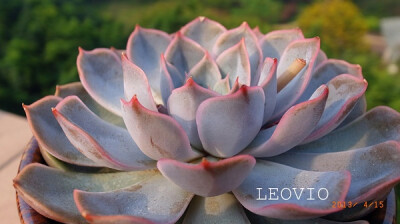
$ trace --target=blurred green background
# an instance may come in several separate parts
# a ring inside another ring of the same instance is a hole
[[[369,108],[383,104],[390,106],[400,111],[400,76],[398,71],[388,74],[388,66],[381,60],[385,40],[380,36],[380,19],[400,15],[400,0],[356,0],[352,1],[338,0],[323,1],[313,0],[302,1],[288,0],[206,0],[202,1],[186,0],[135,0],[131,1],[121,0],[108,1],[104,0],[16,0],[12,1],[0,0],[0,109],[23,115],[21,103],[29,104],[45,95],[53,94],[56,84],[63,84],[77,80],[76,59],[78,46],[88,49],[99,47],[114,47],[124,49],[129,35],[136,23],[149,28],[157,28],[171,33],[176,31],[187,22],[200,15],[219,21],[228,28],[232,28],[247,20],[251,27],[258,26],[263,33],[274,29],[300,27],[307,37],[320,36],[322,47],[330,58],[339,58],[363,66],[363,73],[370,84],[366,94]]]
[[[246,21],[253,27],[258,26],[263,33],[276,29],[300,27],[307,37],[320,36],[322,49],[326,52],[329,58],[339,58],[362,66],[364,76],[370,84],[366,94],[369,108],[384,104],[400,111],[400,72],[393,68],[400,67],[399,61],[392,62],[392,71],[390,73],[388,64],[383,62],[382,55],[385,49],[385,40],[381,34],[380,22],[382,18],[400,16],[400,0],[331,0],[327,1],[315,0],[205,0],[201,1],[187,0],[108,0],[12,0],[0,0],[0,109],[23,115],[21,103],[29,104],[46,95],[54,93],[56,84],[63,84],[78,80],[76,61],[79,46],[88,49],[103,47],[125,48],[127,39],[137,23],[146,28],[157,28],[171,33],[176,31],[185,24],[200,15],[219,21],[228,28],[233,28]]]

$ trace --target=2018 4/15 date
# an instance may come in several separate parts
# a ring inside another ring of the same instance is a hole
[[[366,208],[370,207],[377,208],[384,208],[384,201],[373,201],[360,203],[349,201],[332,201],[332,208],[352,208],[358,205],[362,204],[362,206]]]

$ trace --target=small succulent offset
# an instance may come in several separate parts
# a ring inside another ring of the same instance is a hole
[[[47,96],[24,108],[33,133],[39,144],[41,152],[48,165],[30,164],[21,171],[14,181],[16,190],[28,204],[44,216],[64,223],[247,223],[302,223],[288,220],[301,219],[303,223],[337,223],[326,219],[346,220],[347,215],[356,218],[351,210],[333,206],[333,202],[346,202],[359,203],[382,200],[400,180],[400,114],[387,107],[378,107],[366,112],[365,92],[367,84],[358,65],[353,65],[341,60],[330,59],[321,51],[319,37],[305,39],[300,29],[281,30],[263,34],[257,28],[251,29],[246,22],[231,30],[210,19],[199,17],[172,34],[137,26],[129,38],[126,50],[107,49],[79,50],[77,65],[81,82],[58,86],[55,96]]]

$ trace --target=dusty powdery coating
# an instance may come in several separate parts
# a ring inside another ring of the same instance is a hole
[[[318,218],[330,214],[346,219],[339,208],[332,208],[332,201],[350,201],[357,203],[373,200],[382,200],[400,179],[400,114],[388,107],[377,107],[367,112],[364,94],[367,84],[362,75],[360,66],[335,59],[328,59],[320,49],[320,38],[305,38],[299,29],[273,31],[264,35],[257,29],[251,29],[246,22],[231,31],[211,19],[199,17],[172,34],[137,26],[129,38],[126,50],[107,49],[79,50],[77,64],[81,82],[58,86],[55,96],[47,96],[24,108],[33,133],[49,166],[31,164],[20,172],[14,182],[17,191],[33,208],[43,215],[55,220],[68,223],[174,223],[178,221],[184,223],[251,223],[263,222],[292,223],[286,219],[303,219],[302,223],[337,223]],[[287,197],[292,192],[297,196]]]

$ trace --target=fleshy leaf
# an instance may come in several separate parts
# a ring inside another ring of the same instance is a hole
[[[337,76],[328,82],[329,94],[326,103],[324,111],[319,122],[313,131],[303,142],[310,142],[315,140],[329,133],[337,127],[338,127],[343,120],[347,117],[354,107],[358,100],[364,93],[367,87],[367,81],[359,79],[347,74]]]
[[[177,88],[183,85],[186,79],[186,78],[185,74],[180,73],[176,67],[167,61],[166,60],[164,54],[162,54],[161,57],[161,72],[168,73],[172,81],[174,89],[175,88]],[[162,81],[160,85],[162,89],[162,86],[166,84],[163,82]]]
[[[174,88],[176,88],[182,84],[182,81],[180,76],[175,77],[175,80],[172,79],[171,74],[177,75],[179,72],[174,66],[165,61],[165,57],[162,53],[160,63],[161,63],[160,68],[161,66],[160,91],[161,96],[162,100],[162,104],[167,106],[168,99]]]
[[[89,159],[77,150],[70,142],[63,132],[63,131],[51,112],[51,108],[56,106],[62,99],[60,97],[52,96],[47,96],[28,106],[24,106],[25,113],[32,132],[39,144],[40,148],[48,152],[52,155],[61,160],[72,164],[84,166],[102,166]]]
[[[185,74],[189,72],[205,55],[205,51],[199,44],[188,38],[184,36],[179,32],[177,32],[174,38],[171,42],[166,50],[165,55],[165,59],[169,62],[176,67],[181,74]]]
[[[205,223],[218,223],[222,224],[226,223],[235,224],[250,224],[250,222],[246,216],[245,212],[240,204],[232,194],[227,193],[225,194],[213,197],[206,197],[195,196],[191,202],[189,206],[182,224]]]
[[[229,93],[230,91],[229,74],[227,74],[227,76],[223,79],[220,80],[214,85],[213,90],[218,93],[222,95],[225,95]]]
[[[251,80],[251,66],[246,48],[244,38],[239,43],[233,46],[220,54],[216,60],[219,67],[221,69],[222,77],[226,77],[228,73],[229,75],[230,85],[233,86],[234,82],[238,78],[240,84],[248,85],[249,87]]]
[[[272,161],[284,164],[295,168],[316,171],[337,171],[348,170],[351,174],[352,179],[349,191],[346,197],[346,201],[350,201],[353,203],[360,203],[372,200],[380,200],[382,196],[388,193],[396,184],[400,182],[400,142],[388,141],[380,144],[362,148],[340,152],[326,153],[301,153],[291,152],[277,157],[271,158]]]
[[[276,58],[272,59],[273,58],[265,58],[264,62],[261,69],[260,78],[258,85],[263,89],[265,97],[264,109],[264,113],[263,124],[265,124],[271,116],[274,111],[275,105],[276,105],[277,87],[276,71],[277,65],[277,60]]]
[[[319,217],[325,215],[338,211],[341,208],[332,208],[332,201],[343,201],[348,191],[350,183],[350,175],[348,171],[334,172],[317,172],[301,170],[276,163],[258,160],[255,166],[242,184],[236,189],[232,191],[236,197],[245,208],[256,214],[273,218],[284,219],[303,219]],[[320,192],[318,192],[322,189],[327,189]]]
[[[122,219],[136,221],[145,220],[150,223],[169,224],[175,223],[183,214],[194,194],[186,192],[177,186],[167,180],[162,176],[158,174],[136,184],[126,188],[109,192],[86,192],[78,190],[74,191],[74,198],[78,208],[82,215],[90,222],[99,222],[103,220],[113,220],[113,217],[124,216]]]
[[[248,145],[258,133],[262,125],[264,110],[264,94],[261,88],[256,86],[252,87],[242,86],[236,93],[229,95],[211,98],[201,103],[197,111],[196,120],[200,139],[205,150],[209,153],[215,156],[224,158],[232,156],[238,153]]]
[[[139,182],[156,174],[158,172],[153,170],[149,171],[122,172],[112,173],[90,174],[85,173],[67,172],[59,170],[40,164],[34,163],[27,166],[22,170],[14,180],[14,187],[22,198],[33,208],[41,214],[54,220],[67,223],[87,223],[79,212],[74,203],[73,194],[74,189],[96,192],[103,191],[109,191],[129,186]]]
[[[69,84],[61,85],[57,85],[55,95],[64,98],[68,96],[74,95],[78,96],[87,107],[98,116],[104,120],[108,122],[116,125],[121,127],[125,127],[122,117],[116,115],[105,108],[96,102],[85,90],[80,82],[74,82]]]
[[[294,60],[301,58],[306,61],[306,66],[297,74],[295,78],[288,83],[277,95],[277,101],[274,113],[271,119],[278,120],[285,112],[289,108],[299,99],[307,87],[311,76],[315,60],[318,54],[320,43],[320,41],[318,37],[315,38],[305,39],[293,41],[284,51],[280,60],[278,64],[277,71],[277,80],[283,74],[284,74],[287,68],[292,64]]]
[[[118,100],[124,96],[123,87],[123,75],[121,61],[113,51],[109,49],[101,48],[95,49],[91,51],[86,51],[79,47],[79,54],[77,58],[77,64],[79,76],[82,84],[91,97],[102,106],[121,117],[121,113]]]
[[[128,57],[134,64],[142,69],[146,75],[151,88],[154,92],[159,93],[160,91],[160,55],[165,52],[166,49],[171,40],[168,34],[159,30],[142,28],[137,25],[132,33],[129,38],[127,45],[127,53]],[[128,100],[131,96],[127,98]]]
[[[130,137],[127,130],[108,123],[102,120],[92,112],[75,96],[69,96],[59,103],[55,109],[53,109],[53,113],[71,143],[84,155],[98,164],[102,166],[108,167],[119,170],[142,170],[154,167],[154,161],[144,155]]]
[[[243,153],[246,154],[250,154],[256,157],[269,157],[278,155],[289,150],[300,143],[310,134],[317,124],[323,112],[328,95],[328,88],[323,85],[314,93],[310,100],[296,105],[292,107],[285,113],[280,121],[277,125],[261,131],[250,145],[246,149]]]
[[[295,29],[282,30],[278,30],[274,31],[268,33],[259,40],[259,43],[262,50],[263,56],[264,58],[268,57],[273,58],[277,58],[278,62],[287,46],[295,40],[304,39],[304,37],[302,31],[298,28]]]
[[[328,59],[325,53],[322,49],[320,49],[316,59],[315,62],[313,73],[314,73],[315,70],[319,65],[327,60],[328,60]]]
[[[336,130],[329,134],[313,142],[303,145],[295,147],[293,150],[303,152],[313,152],[317,153],[345,151],[375,145],[387,141],[392,140],[400,142],[400,113],[388,107],[380,106],[381,107],[376,107],[366,113],[346,126]]]
[[[218,66],[209,54],[210,53],[206,52],[205,55],[198,64],[194,66],[188,75],[192,77],[194,81],[204,87],[210,89],[221,79],[221,75]]]
[[[204,17],[198,17],[186,25],[181,29],[181,33],[186,36],[193,40],[199,44],[209,52],[211,52],[214,45],[217,39],[222,33],[226,31],[226,28],[217,22]]]
[[[358,100],[356,104],[349,114],[345,119],[337,128],[341,128],[350,123],[359,117],[361,117],[367,110],[367,103],[365,94],[358,99]]]
[[[139,103],[139,102],[135,95],[130,102],[122,101],[123,118],[130,134],[133,139],[142,151],[146,155],[155,160],[158,160],[162,158],[169,158],[184,161],[188,161],[200,157],[201,155],[192,149],[187,135],[182,127],[170,116],[160,113],[148,110]]]
[[[358,78],[363,79],[362,71],[360,66],[358,65],[351,64],[347,62],[342,60],[333,59],[329,59],[318,65],[312,75],[308,86],[299,100],[301,102],[309,98],[309,97],[319,86],[323,84],[327,84],[330,80],[337,76],[341,74],[348,74]]]
[[[208,162],[205,158],[198,164],[190,164],[168,159],[162,159],[158,161],[157,166],[161,173],[168,179],[186,191],[205,197],[217,196],[231,191],[239,186],[254,166],[256,161],[252,156],[246,155],[240,155],[214,162]]]
[[[124,81],[124,87],[125,99],[131,99],[135,95],[144,107],[148,109],[153,111],[157,111],[156,105],[153,99],[152,92],[149,85],[148,80],[144,71],[134,64],[124,55],[122,57],[122,62]],[[160,80],[157,81],[160,83]]]
[[[198,149],[202,149],[203,148],[200,140],[197,128],[196,119],[196,113],[199,106],[203,101],[209,98],[213,97],[218,96],[218,94],[210,90],[204,88],[198,85],[190,77],[184,86],[173,91],[168,101],[168,110],[170,114],[182,127],[188,136],[190,141],[191,145]]]
[[[258,68],[263,60],[262,52],[259,46],[257,37],[247,23],[243,22],[241,26],[227,31],[219,36],[213,48],[214,56],[218,56],[225,51],[226,51],[239,43],[244,38],[244,44],[246,48],[249,62],[250,63],[251,81],[251,86],[255,85],[258,81],[259,77],[258,76]],[[229,74],[233,76],[233,73],[229,72]],[[248,85],[250,84],[242,83]]]
[[[254,29],[253,27],[253,32],[257,38],[259,40],[264,37],[264,35],[260,30],[258,26],[257,25]]]

